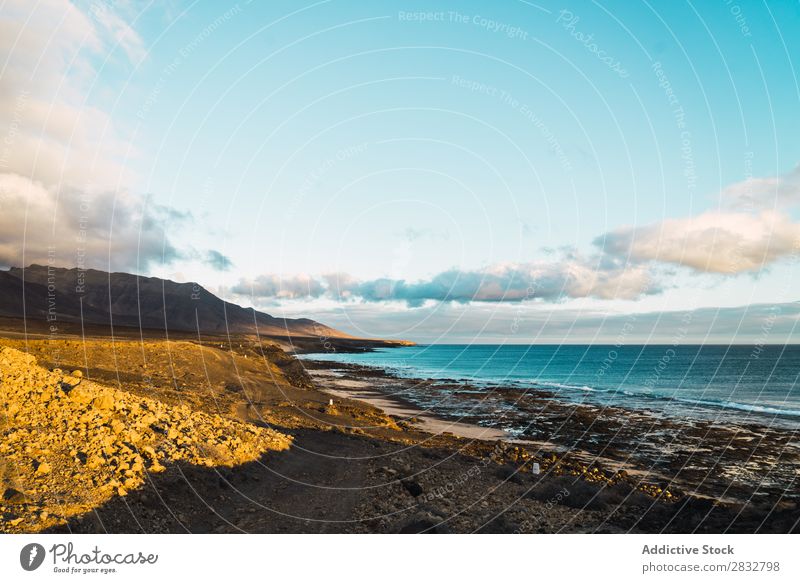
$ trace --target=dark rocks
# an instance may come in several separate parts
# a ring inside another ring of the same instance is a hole
[[[441,517],[432,514],[427,511],[416,514],[400,524],[399,528],[396,532],[400,534],[447,534],[449,530]]]
[[[416,498],[423,494],[423,489],[421,485],[417,482],[413,480],[406,479],[401,481],[402,486],[404,487],[407,492]]]
[[[10,504],[21,504],[26,502],[26,497],[23,492],[10,487],[5,490],[3,497],[3,501]]]
[[[507,463],[506,465],[500,466],[495,472],[496,477],[505,482],[508,481],[518,484],[522,484],[525,482],[524,475],[518,468]]]

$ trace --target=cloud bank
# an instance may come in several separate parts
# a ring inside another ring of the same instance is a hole
[[[800,203],[800,166],[782,176],[763,178],[750,178],[727,187],[720,193],[719,209],[686,218],[668,219],[642,227],[625,227],[614,230],[596,239],[595,244],[607,254],[634,262],[652,262],[686,267],[697,272],[735,275],[742,273],[758,273],[776,262],[789,259],[796,260],[800,247],[800,226],[791,216],[790,209]]]
[[[785,175],[772,178],[752,178],[728,187],[720,193],[720,208],[689,217],[666,219],[646,226],[617,228],[595,239],[596,253],[587,258],[575,253],[567,253],[557,262],[503,263],[475,270],[450,269],[420,281],[384,278],[363,281],[345,273],[325,275],[317,279],[310,276],[281,278],[275,275],[263,275],[252,281],[242,280],[233,291],[255,300],[329,297],[336,300],[370,302],[400,301],[416,308],[428,302],[519,302],[534,300],[550,302],[579,298],[619,299],[634,300],[663,290],[657,275],[663,267],[680,266],[692,272],[726,275],[755,274],[782,260],[796,259],[800,250],[800,225],[792,219],[788,209],[800,202],[800,167]]]
[[[0,118],[9,122],[0,126],[3,137],[0,172],[24,176],[48,189],[70,184],[86,189],[113,189],[130,178],[123,161],[129,150],[129,144],[119,136],[110,115],[91,100],[97,77],[97,65],[115,49],[119,25],[109,5],[94,11],[100,18],[94,18],[65,0],[46,0],[37,3],[24,0],[11,0],[4,3],[0,24],[0,54],[4,55],[4,67],[0,82]],[[131,30],[124,34],[127,45],[142,47],[141,39]]]
[[[130,271],[145,268],[152,262],[168,262],[182,256],[167,238],[166,231],[187,218],[169,208],[148,204],[125,191],[87,193],[68,188],[50,189],[25,177],[12,174],[0,174],[0,264],[6,267],[35,263]]]
[[[466,308],[457,304],[440,304],[423,307],[411,312],[402,308],[364,304],[349,304],[315,312],[315,317],[338,329],[361,336],[406,339],[411,338],[422,343],[554,343],[652,344],[695,343],[742,343],[755,344],[796,342],[800,311],[800,302],[775,304],[756,304],[744,306],[673,311],[657,311],[629,314],[612,313],[584,310],[508,304],[474,304]],[[280,315],[290,317],[303,315],[302,306],[296,306],[296,311],[285,311]]]
[[[558,301],[563,299],[589,297],[609,299],[614,298],[631,299],[659,291],[652,281],[647,270],[641,267],[628,267],[596,258],[590,260],[571,254],[560,261],[500,264],[476,270],[447,270],[425,280],[409,282],[402,279],[381,278],[363,281],[346,274],[330,274],[318,279],[306,275],[283,278],[275,275],[263,275],[253,280],[242,280],[231,291],[256,299],[287,299],[328,297],[338,300],[353,300],[367,302],[400,301],[412,306],[421,306],[427,301],[464,303],[471,302],[516,302],[530,300]]]
[[[233,262],[229,257],[218,251],[211,249],[206,252],[204,263],[216,271],[230,271],[234,266]]]
[[[93,91],[99,92],[97,67],[132,67],[147,55],[143,42],[119,12],[121,6],[108,3],[86,3],[83,11],[66,0],[45,0],[38,2],[14,0],[4,2],[0,19],[0,52],[5,60],[0,82],[0,261],[3,267],[40,263],[142,272],[155,262],[169,262],[180,255],[167,235],[177,220],[188,218],[174,210],[153,204],[129,191],[133,178],[124,161],[134,153],[128,140],[119,134],[110,115],[92,101]]]
[[[736,274],[746,272],[758,272],[778,260],[793,256],[800,248],[800,226],[784,213],[766,210],[755,213],[710,211],[694,217],[665,220],[659,223],[637,228],[622,228],[611,232],[597,239],[596,244],[609,254],[639,262],[651,261],[688,267],[696,271],[723,274]]]

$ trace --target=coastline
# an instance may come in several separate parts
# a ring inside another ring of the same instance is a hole
[[[337,396],[363,400],[391,414],[419,420],[419,429],[435,434],[449,431],[463,438],[501,440],[510,444],[520,444],[534,448],[536,453],[546,455],[552,452],[588,466],[600,465],[610,471],[623,472],[640,480],[679,490],[691,495],[727,503],[782,503],[791,498],[792,487],[800,459],[800,450],[792,432],[755,423],[735,425],[698,420],[675,419],[620,407],[599,407],[562,401],[550,394],[515,388],[486,389],[440,380],[399,377],[381,368],[346,363],[314,360],[310,354],[302,360],[303,365],[323,390]],[[517,425],[520,419],[531,419],[523,434],[507,432],[502,426],[513,418]],[[499,415],[477,413],[480,407],[490,411],[504,411]],[[512,410],[523,403],[522,411]]]
[[[324,369],[307,370],[320,391],[338,398],[357,400],[377,408],[387,415],[398,418],[400,423],[407,423],[417,430],[433,435],[480,442],[500,442],[513,446],[518,445],[528,447],[537,455],[548,457],[554,453],[558,455],[570,454],[570,459],[585,466],[598,465],[613,473],[623,472],[634,479],[664,483],[669,481],[668,477],[636,468],[626,463],[595,455],[587,451],[572,450],[555,442],[520,438],[502,429],[449,419],[419,408],[405,400],[394,395],[387,395],[373,388],[376,383],[340,375],[333,371]],[[690,492],[693,496],[704,497],[698,492]]]
[[[512,437],[508,432],[499,429],[444,419],[431,414],[402,401],[372,389],[372,383],[355,379],[343,378],[330,371],[316,369],[308,372],[321,390],[339,398],[360,400],[379,409],[385,413],[411,423],[418,429],[432,434],[451,435],[464,439],[512,441]]]
[[[0,530],[7,532],[132,532],[393,533],[438,532],[554,533],[567,532],[788,532],[796,528],[799,513],[793,500],[742,502],[734,498],[697,496],[648,467],[595,448],[603,440],[614,441],[615,428],[586,409],[580,415],[542,395],[526,395],[532,407],[590,424],[566,436],[592,435],[601,441],[579,444],[515,435],[481,423],[480,411],[455,415],[475,399],[475,391],[455,396],[452,415],[441,415],[413,401],[419,391],[448,395],[451,388],[436,382],[398,379],[379,370],[300,360],[279,346],[247,337],[180,339],[67,336],[57,339],[19,339],[16,334],[0,334],[0,345],[29,354],[44,375],[73,370],[102,392],[111,390],[121,402],[145,398],[209,419],[222,431],[226,424],[276,431],[291,441],[289,449],[269,451],[254,461],[213,468],[189,460],[164,460],[163,469],[138,485],[99,500],[105,478],[69,493],[74,506],[91,510],[65,513],[58,471],[89,479],[95,470],[114,475],[127,470],[119,464],[87,469],[69,448],[88,441],[79,435],[56,447],[47,441],[58,424],[28,424],[19,415],[5,431],[40,437],[13,442],[31,445],[31,450],[10,444],[14,472],[5,474],[4,488],[14,496],[0,504]],[[191,433],[171,438],[145,426],[142,431],[163,448],[187,445],[180,440],[207,439]],[[74,431],[106,434],[113,424],[102,416]],[[33,471],[38,449],[54,468],[46,480]],[[48,404],[71,408],[69,392],[52,389]],[[109,447],[124,452],[127,438],[112,439]],[[120,412],[122,427],[136,426],[137,420]],[[494,392],[484,404],[500,405],[504,394]],[[27,401],[19,399],[3,405],[25,411]],[[24,367],[9,366],[7,374],[19,375]],[[21,384],[21,391],[37,390],[33,384]],[[41,426],[53,429],[40,436]],[[213,501],[213,514],[204,501]]]

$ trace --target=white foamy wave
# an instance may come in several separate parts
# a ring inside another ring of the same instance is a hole
[[[684,403],[739,410],[749,412],[774,415],[800,416],[800,410],[784,409],[778,407],[753,404],[741,403],[733,401],[721,401],[699,399],[681,398],[675,398],[674,400]]]
[[[598,391],[598,389],[584,385],[573,385],[549,381],[543,381],[538,379],[534,379],[527,382],[535,386],[547,388],[578,390],[592,392]]]

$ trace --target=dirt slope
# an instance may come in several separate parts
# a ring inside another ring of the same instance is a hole
[[[210,414],[194,412],[184,405],[174,406],[107,387],[84,379],[79,370],[68,375],[57,369],[51,372],[37,364],[33,356],[7,347],[0,350],[0,409],[4,414],[0,444],[0,530],[26,532],[52,527],[139,487],[152,475],[163,472],[166,464],[181,462],[202,467],[229,467],[257,460],[266,452],[284,450],[290,446],[291,438],[272,430]]]

